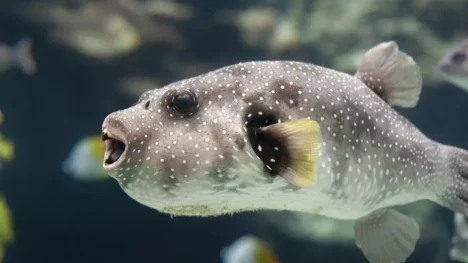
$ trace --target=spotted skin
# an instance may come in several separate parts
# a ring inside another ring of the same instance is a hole
[[[429,139],[356,77],[312,64],[284,61],[267,61],[242,63],[226,67],[192,78],[170,84],[162,88],[144,93],[137,104],[127,109],[112,113],[104,120],[103,129],[118,134],[127,141],[127,150],[116,164],[105,166],[108,173],[118,181],[126,193],[139,202],[163,212],[178,215],[208,216],[249,210],[268,209],[303,211],[341,219],[354,219],[362,217],[380,208],[403,204],[422,199],[429,199],[464,213],[467,211],[468,157],[465,151],[440,144]],[[310,188],[298,188],[279,176],[271,176],[248,142],[245,122],[249,115],[255,117],[266,113],[273,114],[282,122],[308,118],[319,123],[323,139],[317,165],[317,183]],[[174,94],[187,89],[197,96],[198,108],[189,115],[176,114],[171,105]]]

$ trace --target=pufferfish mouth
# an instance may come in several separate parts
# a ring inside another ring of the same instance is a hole
[[[102,139],[105,143],[104,167],[109,169],[118,166],[123,160],[127,149],[127,145],[125,137],[117,130],[109,128],[104,128],[102,135]]]

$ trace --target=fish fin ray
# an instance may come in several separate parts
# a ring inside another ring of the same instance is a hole
[[[393,41],[380,43],[366,52],[361,60],[355,75],[385,101],[390,105],[408,108],[413,107],[418,103],[422,87],[422,78],[420,69],[414,60],[409,56],[403,52],[398,50],[398,45]]]
[[[392,209],[382,209],[356,221],[354,227],[355,237],[357,246],[361,249],[366,258],[372,263],[402,263],[409,257],[414,250],[420,235],[419,227],[416,221],[412,218]]]

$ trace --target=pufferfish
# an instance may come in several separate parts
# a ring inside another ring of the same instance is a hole
[[[117,180],[124,191],[133,199],[156,210],[173,215],[196,216],[213,216],[261,209],[299,211],[345,220],[354,220],[354,234],[357,245],[371,263],[399,263],[405,261],[413,251],[420,235],[419,227],[415,220],[391,207],[427,199],[458,212],[468,215],[468,151],[436,142],[428,138],[391,106],[414,107],[419,100],[422,84],[420,69],[412,58],[400,50],[394,41],[379,43],[365,53],[354,76],[317,65],[291,61],[268,61],[246,62],[224,67],[195,77],[179,81],[158,89],[145,92],[136,105],[110,114],[105,118],[102,128],[106,149],[103,165],[108,174]]]

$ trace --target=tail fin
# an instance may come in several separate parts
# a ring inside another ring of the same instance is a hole
[[[36,63],[33,57],[32,56],[32,40],[27,37],[23,37],[18,43],[15,47],[15,53],[17,60],[18,63],[20,67],[25,74],[32,75],[36,72]]]
[[[435,201],[448,208],[463,215],[468,216],[468,151],[455,147],[443,145],[441,150],[442,156],[441,160],[445,160],[448,162],[445,171],[445,177],[441,174],[438,175],[435,182],[433,182],[432,188],[435,192],[437,199]]]

